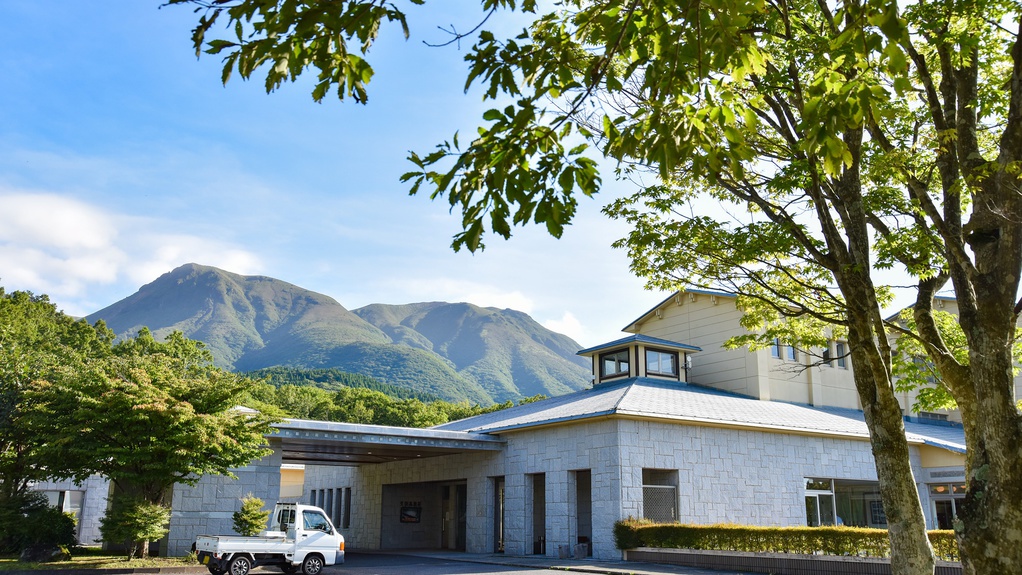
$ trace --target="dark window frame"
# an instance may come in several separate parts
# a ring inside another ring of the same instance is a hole
[[[651,375],[662,376],[666,377],[679,378],[681,369],[679,362],[680,358],[678,352],[664,349],[647,347],[645,348],[646,374]],[[651,370],[649,364],[649,356],[650,352],[670,356],[673,358],[673,366],[674,372],[654,371]]]
[[[621,349],[604,353],[599,355],[599,366],[601,379],[606,379],[627,376],[630,374],[631,362],[631,354],[628,348]],[[611,373],[606,373],[606,359],[612,359],[612,356],[623,356],[625,361],[621,361],[620,357],[613,360],[618,371]],[[623,363],[624,369],[620,370]]]

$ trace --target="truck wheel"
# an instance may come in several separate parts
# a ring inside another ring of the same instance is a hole
[[[218,567],[211,565],[207,567],[211,575],[220,575],[223,573]]]
[[[247,575],[252,567],[251,562],[246,556],[240,555],[233,558],[228,565],[228,570],[231,575]]]
[[[318,555],[313,554],[306,557],[302,564],[302,570],[305,575],[319,575],[324,566],[324,559]]]

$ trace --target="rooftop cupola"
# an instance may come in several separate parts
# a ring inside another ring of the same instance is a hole
[[[591,358],[595,385],[635,377],[646,377],[673,380],[681,382],[687,381],[687,370],[691,363],[690,355],[702,350],[695,346],[642,335],[631,335],[621,339],[579,351],[577,355]]]

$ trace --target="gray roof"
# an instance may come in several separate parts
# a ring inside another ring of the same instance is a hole
[[[702,350],[700,347],[692,345],[644,335],[637,334],[624,337],[614,341],[578,351],[576,355],[592,355],[599,351],[628,344],[640,343],[680,350],[697,352]]]
[[[482,433],[496,433],[526,429],[531,427],[611,416],[637,417],[730,427],[754,428],[782,432],[845,436],[867,439],[868,433],[861,410],[813,407],[799,404],[758,400],[717,390],[672,381],[649,378],[629,378],[618,382],[604,383],[589,389],[437,426],[437,430],[468,431]],[[963,428],[905,422],[909,442],[931,445],[957,452],[965,453]]]

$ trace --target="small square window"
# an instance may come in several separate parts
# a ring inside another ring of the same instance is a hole
[[[835,351],[836,359],[838,367],[845,368],[847,367],[846,348],[846,344],[843,342],[836,342],[835,347]]]
[[[629,374],[629,351],[627,349],[605,354],[600,356],[601,373],[601,377],[612,377]]]
[[[646,372],[649,374],[676,377],[678,376],[678,354],[675,352],[669,352],[650,349],[646,349]]]
[[[775,339],[771,347],[771,356],[780,359],[781,357],[781,350],[782,346],[779,339]]]
[[[798,352],[795,346],[787,346],[787,359],[791,361],[798,361]]]

